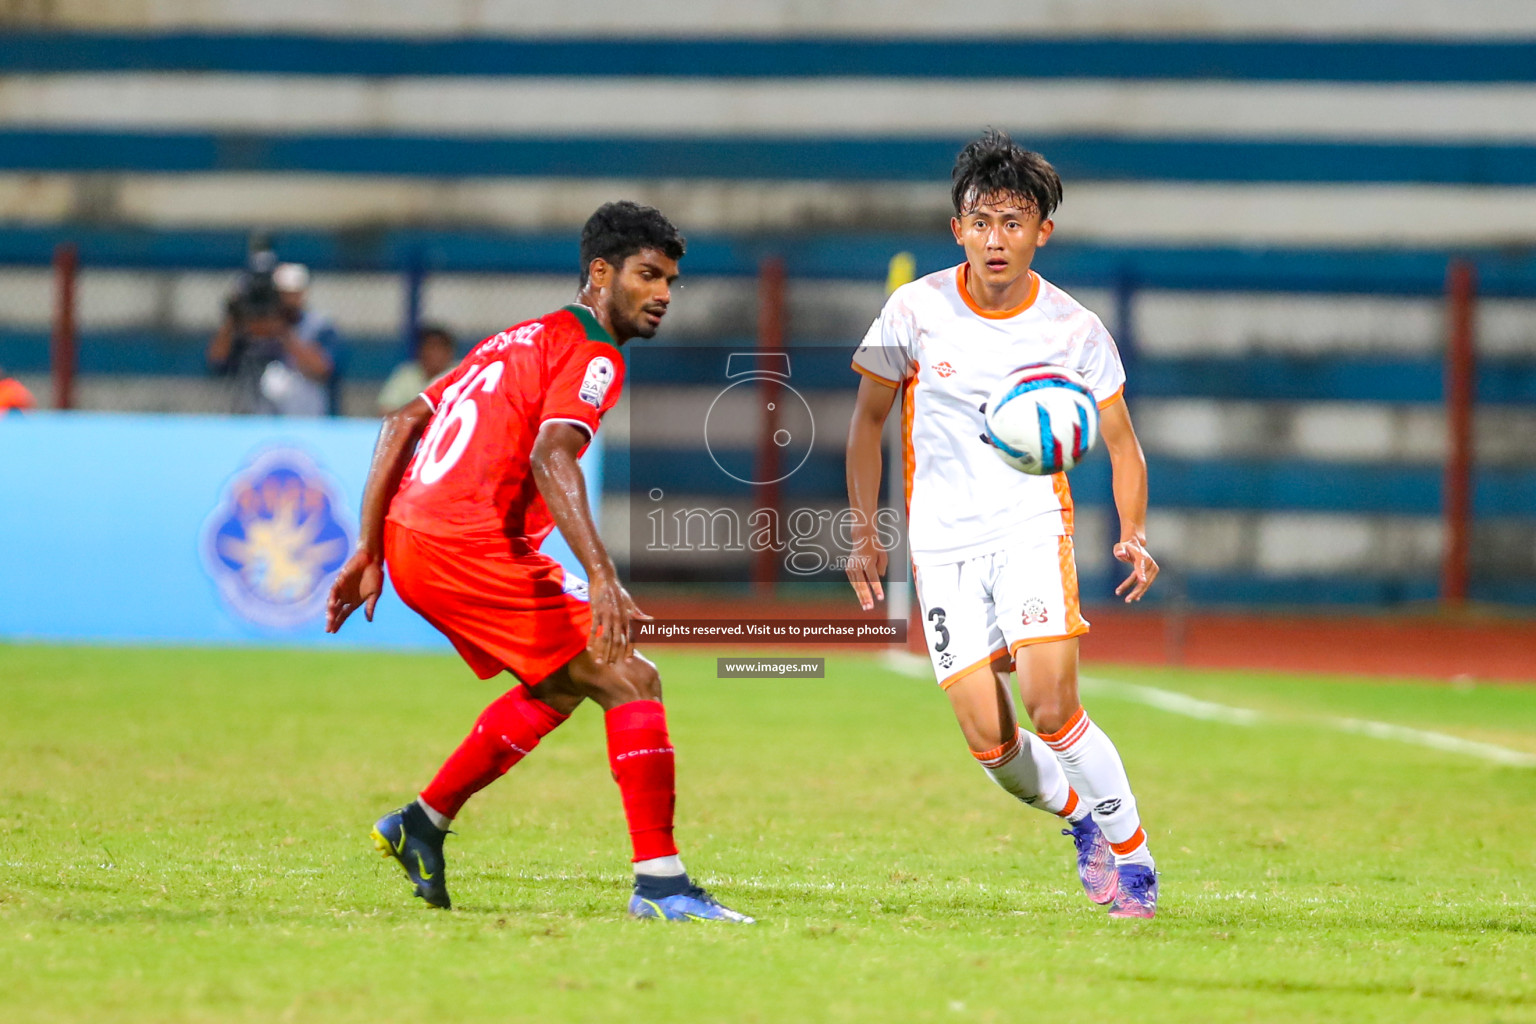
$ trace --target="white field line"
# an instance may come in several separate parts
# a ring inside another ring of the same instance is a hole
[[[1337,731],[1396,741],[1447,752],[1470,756],[1494,763],[1517,767],[1536,767],[1536,755],[1494,744],[1470,740],[1448,734],[1381,722],[1333,716],[1314,719],[1317,723]],[[1079,685],[1084,691],[1128,700],[1189,717],[1247,726],[1255,725],[1270,717],[1250,709],[1238,708],[1198,699],[1168,690],[1083,676]]]
[[[1310,720],[1337,731],[1406,743],[1450,753],[1462,754],[1498,764],[1516,767],[1536,767],[1536,754],[1447,734],[1388,723],[1344,717],[1325,717]],[[1252,709],[1230,706],[1159,688],[1085,676],[1078,681],[1082,692],[1127,700],[1186,717],[1250,727],[1275,718]],[[917,677],[931,677],[931,667],[926,659],[908,652],[894,651],[883,655],[883,663],[894,671]]]
[[[1457,736],[1387,723],[1347,718],[1334,718],[1327,721],[1330,726],[1340,731],[1360,734],[1380,739],[1390,739],[1443,751],[1466,754],[1500,764],[1519,767],[1536,767],[1536,755],[1493,744],[1465,739]]]
[[[928,659],[908,651],[891,650],[881,654],[880,661],[888,668],[901,674],[918,678],[932,678],[932,668]]]
[[[1176,714],[1199,719],[1251,727],[1261,720],[1261,714],[1254,710],[1229,706],[1196,698],[1172,691],[1140,685],[1114,682],[1096,678],[1082,677],[1079,688],[1095,693],[1120,697]]]

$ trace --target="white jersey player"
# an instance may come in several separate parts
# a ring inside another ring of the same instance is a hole
[[[861,524],[848,574],[865,610],[882,598],[887,556],[872,525],[878,504],[883,424],[901,392],[910,547],[923,624],[937,680],[949,698],[972,753],[999,785],[1022,801],[1067,819],[1076,845],[1080,878],[1089,895],[1117,917],[1153,917],[1158,878],[1125,771],[1114,745],[1080,706],[1077,686],[1078,638],[1090,628],[1080,609],[1073,546],[1073,504],[1065,474],[1045,477],[1021,474],[996,457],[985,437],[984,404],[1006,373],[1035,362],[1062,365],[1082,373],[1098,401],[1121,529],[1113,554],[1132,568],[1116,592],[1138,601],[1158,574],[1145,542],[1147,468],[1122,395],[1125,375],[1116,346],[1097,316],[1029,268],[1036,249],[1049,239],[1061,193],[1060,177],[1042,156],[1022,149],[1003,133],[991,131],[961,151],[954,172],[952,229],[966,262],[905,285],[894,292],[854,355],[854,368],[863,374],[847,447],[850,502]],[[1015,670],[1031,730],[1019,728],[1006,675]]]

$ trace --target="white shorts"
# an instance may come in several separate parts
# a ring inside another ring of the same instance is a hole
[[[1082,617],[1071,536],[1046,536],[957,563],[916,566],[914,576],[929,652],[940,687],[946,689],[966,674],[991,662],[1008,671],[1016,652],[1023,646],[1081,636],[1089,630],[1089,623]]]

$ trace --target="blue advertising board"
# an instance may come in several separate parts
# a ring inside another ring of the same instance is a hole
[[[323,633],[324,603],[330,583],[355,544],[361,495],[378,428],[376,421],[87,413],[43,413],[0,417],[0,639],[215,644],[334,645],[449,650],[448,643],[386,588],[373,623],[356,614],[335,637]],[[595,507],[602,490],[600,438],[581,460]],[[585,575],[556,531],[544,549],[577,575]]]

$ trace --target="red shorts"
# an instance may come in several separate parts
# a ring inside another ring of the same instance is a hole
[[[557,561],[536,550],[519,554],[506,540],[466,541],[417,532],[387,520],[384,539],[386,563],[395,589],[403,601],[444,634],[479,678],[488,679],[506,668],[529,686],[543,680],[586,648],[591,620],[585,581],[567,575]]]

